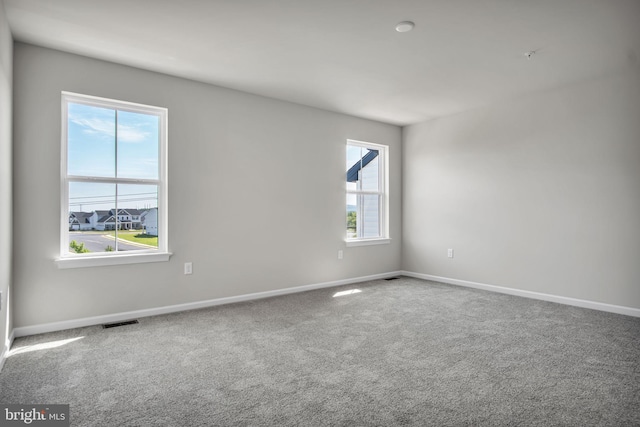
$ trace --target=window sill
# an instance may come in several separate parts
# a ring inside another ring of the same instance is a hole
[[[373,239],[349,239],[345,240],[346,245],[347,247],[362,246],[389,244],[392,240],[389,238],[375,238]]]
[[[153,253],[131,254],[121,255],[99,256],[79,257],[57,258],[55,261],[59,269],[93,267],[117,265],[146,263],[159,262],[164,262],[168,261],[172,253],[168,252],[163,252],[161,253]]]

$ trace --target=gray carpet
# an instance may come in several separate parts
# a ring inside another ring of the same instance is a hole
[[[194,311],[140,319],[140,324],[108,329],[90,327],[16,339],[13,351],[0,375],[0,403],[70,403],[72,426],[362,426],[366,425],[503,426],[623,426],[640,425],[640,319],[403,277],[394,281],[376,281]],[[34,350],[34,345],[84,337],[50,349]],[[356,288],[363,292],[333,298],[336,292]]]

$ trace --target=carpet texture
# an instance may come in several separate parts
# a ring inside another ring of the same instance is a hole
[[[404,277],[393,281],[375,281],[199,310],[140,319],[140,324],[107,329],[95,326],[17,339],[0,375],[0,403],[70,403],[72,426],[363,426],[367,425],[500,426],[640,426],[640,319]],[[333,297],[336,292],[358,288],[362,292]]]

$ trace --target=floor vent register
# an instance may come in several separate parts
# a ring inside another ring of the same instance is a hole
[[[138,324],[138,320],[131,320],[127,321],[118,322],[103,324],[103,329],[105,329],[123,326],[127,325]]]

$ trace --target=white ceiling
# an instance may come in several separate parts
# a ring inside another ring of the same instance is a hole
[[[4,0],[8,21],[16,40],[151,70],[311,106],[400,125],[414,123],[598,76],[629,65],[637,66],[640,49],[640,0],[200,0]],[[410,33],[396,33],[394,25],[403,20],[415,21],[417,27]],[[523,53],[533,50],[537,52],[529,61]]]

